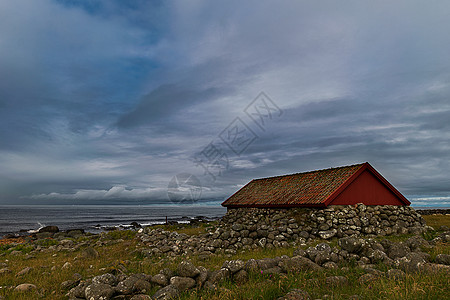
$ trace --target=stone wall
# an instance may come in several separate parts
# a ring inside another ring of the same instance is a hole
[[[218,225],[212,226],[208,232],[204,234],[190,236],[169,231],[159,228],[146,227],[138,236],[148,247],[143,256],[149,256],[165,254],[171,256],[197,254],[202,257],[208,257],[212,254],[235,254],[238,249],[246,249],[284,247],[306,244],[317,238],[327,240],[333,237],[363,236],[387,235],[397,233],[403,234],[410,233],[418,234],[427,230],[423,218],[410,207],[396,206],[366,206],[362,204],[354,206],[332,206],[325,209],[263,209],[251,208],[229,209]]]
[[[416,233],[423,231],[425,227],[425,223],[421,216],[412,208],[407,206],[393,206],[389,205],[379,206],[367,206],[363,204],[359,204],[352,206],[330,206],[324,209],[316,208],[276,209],[245,208],[229,209],[221,222],[223,229],[227,228],[232,239],[227,239],[232,244],[238,237],[245,238],[257,239],[266,238],[265,242],[277,246],[284,241],[315,238],[329,239],[335,236],[339,238],[354,235],[382,235]]]

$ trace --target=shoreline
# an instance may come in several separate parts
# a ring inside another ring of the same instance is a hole
[[[0,240],[7,239],[22,238],[33,235],[40,232],[41,229],[50,226],[56,226],[60,228],[60,232],[80,231],[92,234],[97,234],[110,231],[119,230],[135,229],[150,227],[160,225],[180,225],[193,224],[201,222],[206,223],[219,220],[224,216],[216,217],[197,216],[193,217],[184,216],[182,217],[167,217],[165,221],[159,220],[139,222],[137,221],[133,221],[126,224],[119,222],[115,224],[100,224],[84,226],[72,227],[74,226],[65,227],[61,227],[57,224],[41,225],[38,229],[25,228],[11,232],[0,232]],[[450,215],[450,208],[438,208],[431,207],[427,208],[414,209],[421,215]]]
[[[54,227],[58,228],[58,232],[64,233],[77,232],[92,234],[99,234],[103,232],[107,232],[119,230],[126,230],[130,229],[135,230],[142,228],[152,227],[161,225],[165,226],[176,225],[193,225],[201,223],[209,223],[221,219],[221,217],[213,217],[197,216],[195,217],[169,218],[165,221],[159,221],[145,222],[141,223],[134,221],[129,224],[102,225],[98,224],[93,226],[74,228],[76,227],[60,229],[58,225],[53,225],[41,226],[37,229],[22,229],[16,232],[10,232],[0,233],[0,240],[30,237],[35,236],[36,234],[48,232],[45,228]]]

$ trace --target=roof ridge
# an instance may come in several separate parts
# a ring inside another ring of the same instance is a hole
[[[330,170],[334,170],[338,169],[354,167],[363,165],[368,162],[363,162],[365,163],[361,163],[344,166],[334,167],[324,169],[314,170],[303,172],[294,173],[290,174],[280,175],[268,177],[258,178],[251,180],[254,181],[255,181],[267,179],[279,178],[291,176],[307,174],[312,173],[321,172]]]

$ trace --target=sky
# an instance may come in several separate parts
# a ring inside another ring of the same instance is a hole
[[[249,1],[39,0],[0,0],[0,204],[144,204],[167,203],[220,203],[252,179],[366,162],[370,163],[416,206],[450,206],[450,8],[449,1]]]

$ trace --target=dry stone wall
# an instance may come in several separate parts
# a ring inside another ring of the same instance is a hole
[[[363,204],[359,204],[352,206],[330,206],[324,209],[316,208],[278,209],[245,208],[229,209],[222,219],[223,227],[229,229],[229,234],[235,238],[241,237],[241,243],[244,238],[260,239],[266,238],[265,242],[277,246],[284,241],[295,240],[304,240],[316,238],[329,239],[335,236],[339,238],[354,235],[383,235],[414,233],[422,232],[425,228],[425,223],[423,219],[413,208],[406,206],[393,206],[389,205],[379,206],[367,206]]]
[[[323,209],[267,209],[249,208],[229,209],[217,226],[212,227],[208,233],[191,236],[168,231],[158,228],[147,227],[137,236],[149,247],[143,255],[148,256],[165,254],[171,256],[195,254],[206,257],[212,254],[235,254],[238,249],[246,249],[284,247],[305,244],[317,238],[327,240],[334,237],[339,238],[351,236],[367,236],[414,233],[418,234],[428,230],[421,216],[412,207],[396,206],[366,206],[362,204],[354,206],[333,206]]]

